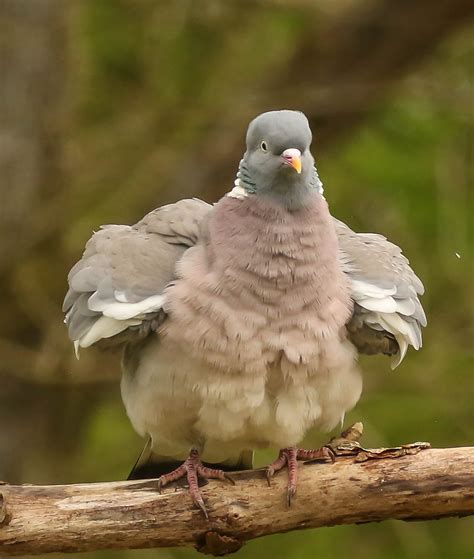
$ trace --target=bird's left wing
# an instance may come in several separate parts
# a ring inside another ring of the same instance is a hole
[[[106,225],[94,234],[88,242],[81,260],[75,264],[68,276],[69,290],[64,300],[63,309],[66,313],[65,321],[71,339],[74,343],[77,351],[79,347],[87,347],[107,338],[114,345],[148,333],[157,327],[164,315],[163,306],[165,302],[164,291],[169,282],[175,278],[175,265],[186,250],[198,241],[203,219],[213,207],[198,199],[186,199],[173,204],[161,207],[151,212],[135,225]]]
[[[418,350],[422,344],[421,328],[426,326],[426,316],[419,300],[424,291],[423,285],[410,266],[408,260],[402,253],[400,248],[379,234],[356,233],[339,220],[334,219],[339,243],[343,268],[349,278],[354,304],[354,313],[347,327],[352,341],[361,353],[371,354],[382,353],[393,356],[392,368],[396,367],[403,359],[409,345]]]

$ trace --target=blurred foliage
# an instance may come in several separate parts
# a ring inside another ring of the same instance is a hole
[[[61,251],[55,264],[32,256],[15,274],[28,302],[49,293],[49,304],[42,322],[51,328],[50,345],[63,356],[67,344],[59,309],[66,270],[77,258],[87,237],[102,223],[133,223],[150,209],[183,196],[198,195],[200,186],[209,200],[230,189],[241,151],[211,185],[200,183],[200,160],[210,166],[226,146],[239,141],[240,151],[253,97],[253,82],[266,82],[288,62],[310,20],[323,28],[327,14],[336,9],[330,2],[320,2],[312,15],[277,2],[230,4],[178,2],[160,5],[144,0],[88,0],[70,5],[70,60],[64,132],[64,178],[57,206]],[[427,439],[435,446],[471,445],[474,416],[473,357],[474,296],[473,289],[473,70],[474,44],[466,31],[440,46],[427,64],[411,73],[350,133],[327,145],[315,129],[314,151],[332,213],[357,230],[380,232],[402,247],[426,285],[424,302],[429,322],[422,352],[411,351],[398,371],[391,373],[387,358],[362,358],[366,387],[358,407],[349,414],[345,422],[364,421],[366,446],[389,445]],[[238,556],[243,558],[284,556],[288,559],[319,557],[454,559],[473,556],[472,518],[420,523],[387,522],[377,525],[339,527],[274,536],[247,544]],[[127,421],[116,384],[98,384],[94,401],[79,432],[74,450],[57,444],[62,467],[54,469],[54,481],[65,482],[123,479],[142,444]],[[150,550],[83,554],[83,559],[182,558],[199,556],[191,550]],[[44,367],[72,370],[118,370],[117,360],[105,361],[92,350],[77,366],[70,352],[66,361],[44,360]],[[40,463],[22,469],[24,482],[39,482],[52,479]],[[279,106],[278,92],[274,92],[268,110]],[[259,453],[260,464],[270,459],[274,452]],[[70,414],[65,421],[76,422],[79,413]],[[314,444],[325,440],[321,435],[308,441]]]

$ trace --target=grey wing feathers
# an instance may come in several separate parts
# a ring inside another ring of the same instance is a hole
[[[213,206],[196,199],[188,199],[153,210],[134,226],[118,225],[103,226],[88,242],[81,260],[71,270],[68,277],[69,289],[63,304],[69,335],[77,347],[87,347],[105,338],[110,338],[128,329],[148,332],[150,325],[159,323],[158,318],[163,315],[164,289],[175,276],[175,267],[185,250],[197,242],[202,220]]]
[[[402,253],[400,248],[379,234],[355,233],[343,223],[334,219],[341,252],[341,259],[343,267],[350,279],[353,300],[355,304],[353,317],[347,327],[353,342],[361,353],[383,353],[394,356],[391,367],[395,367],[403,360],[409,344],[418,350],[422,344],[421,328],[426,326],[426,316],[419,300],[424,291],[423,285],[410,266],[408,260]]]

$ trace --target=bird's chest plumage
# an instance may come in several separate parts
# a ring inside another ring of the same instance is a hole
[[[351,313],[351,305],[346,279],[339,265],[338,248],[335,232],[324,200],[316,194],[312,205],[296,212],[289,212],[273,203],[250,198],[244,200],[224,199],[217,208],[209,226],[207,242],[188,251],[179,268],[180,278],[168,292],[170,318],[165,327],[165,337],[182,344],[199,359],[228,372],[258,375],[282,366],[286,375],[314,366],[326,340],[339,337]]]
[[[337,239],[325,202],[318,194],[312,204],[303,210],[290,213],[274,204],[250,199],[222,199],[209,222],[206,242],[188,250],[179,266],[177,282],[167,291],[169,317],[164,326],[161,340],[148,361],[162,370],[161,398],[188,409],[194,420],[192,431],[208,441],[241,441],[242,447],[272,444],[284,446],[298,442],[309,427],[319,423],[321,427],[332,428],[346,410],[354,405],[360,394],[360,380],[358,374],[354,377],[354,352],[345,338],[345,325],[351,313],[351,304],[345,277],[339,265]],[[163,366],[173,381],[165,385]],[[181,402],[176,402],[177,393]]]

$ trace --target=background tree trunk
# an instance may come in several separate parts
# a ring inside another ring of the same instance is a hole
[[[65,132],[66,86],[69,73],[68,46],[67,2],[60,0],[0,0],[0,240],[0,290],[2,294],[0,330],[0,479],[19,480],[28,479],[47,482],[64,476],[68,457],[79,442],[83,427],[94,406],[98,389],[49,384],[36,385],[34,370],[55,370],[47,356],[54,355],[54,345],[48,337],[51,306],[56,307],[55,295],[64,285],[64,266],[60,257],[62,240],[57,231],[67,227],[58,202],[66,196],[63,150]],[[47,340],[53,347],[48,352],[43,351]]]

